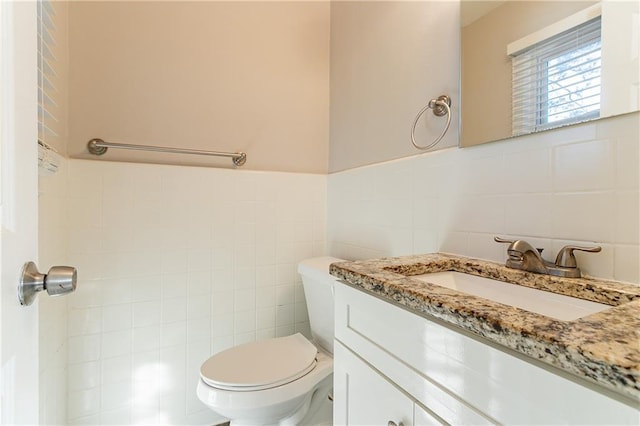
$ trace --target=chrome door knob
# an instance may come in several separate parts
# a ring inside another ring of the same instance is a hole
[[[75,290],[77,283],[77,272],[76,268],[65,266],[55,266],[50,268],[45,278],[45,288],[49,296],[57,296],[72,292]]]
[[[76,268],[65,266],[55,266],[50,269],[46,275],[39,272],[34,262],[27,262],[23,267],[20,282],[18,286],[18,297],[21,305],[27,306],[32,304],[38,292],[46,289],[49,296],[58,296],[73,292],[76,288],[77,282],[77,272]]]

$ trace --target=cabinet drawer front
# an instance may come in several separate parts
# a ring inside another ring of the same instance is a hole
[[[638,407],[633,407],[573,381],[454,330],[344,284],[337,284],[335,290],[335,338],[342,342],[420,402],[451,424],[521,423],[534,424],[566,423],[581,424],[638,424]]]
[[[450,424],[470,424],[477,425],[497,423],[468,404],[440,383],[434,380],[421,370],[416,371],[417,366],[425,364],[425,361],[415,362],[416,356],[423,354],[427,335],[433,335],[424,319],[385,302],[343,285],[337,285],[335,297],[336,339],[342,342],[417,400]],[[431,356],[427,363],[433,360],[439,363],[431,369],[440,369],[440,375],[449,380],[458,380],[458,371],[446,370],[447,366],[438,359]]]

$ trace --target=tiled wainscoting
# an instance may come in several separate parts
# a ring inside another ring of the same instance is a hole
[[[78,267],[79,282],[76,294],[59,299],[40,298],[41,418],[46,423],[96,424],[216,424],[220,420],[202,406],[194,393],[200,363],[213,353],[239,343],[301,331],[308,334],[308,319],[296,263],[303,258],[324,254],[353,259],[442,251],[504,262],[506,246],[492,242],[494,235],[526,239],[543,248],[549,260],[563,244],[602,245],[602,253],[592,254],[577,253],[585,274],[636,283],[640,280],[639,249],[639,135],[640,114],[636,113],[536,135],[465,149],[450,149],[324,176],[320,175],[69,160],[59,175],[41,179],[40,212],[40,269],[59,263]]]
[[[602,246],[602,252],[596,254],[575,252],[586,275],[637,283],[640,279],[639,226],[639,144],[640,113],[626,115],[516,139],[463,149],[450,149],[333,174],[328,177],[328,244],[331,255],[351,259],[370,258],[440,251],[499,261],[506,260],[506,245],[493,242],[493,235],[525,239],[546,250],[542,254],[551,261],[562,246],[570,243]]]
[[[36,299],[39,319],[39,409],[40,425],[62,425],[67,423],[67,339],[68,297],[49,297],[45,292],[41,292]],[[41,272],[46,273],[52,265],[69,265],[67,245],[69,226],[67,218],[67,177],[68,161],[63,160],[58,171],[55,175],[39,178],[38,218],[39,226],[38,234],[39,244],[38,267]]]
[[[199,366],[211,354],[240,343],[298,332],[308,333],[308,319],[301,283],[295,267],[299,260],[325,253],[326,176],[320,175],[69,160],[67,188],[69,263],[79,269],[78,291],[68,298],[68,420],[72,424],[214,424],[219,420],[199,402],[195,394]]]

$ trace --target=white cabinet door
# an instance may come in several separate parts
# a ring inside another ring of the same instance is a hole
[[[387,426],[391,420],[397,425],[410,426],[414,425],[413,418],[414,402],[405,394],[341,344],[336,342],[334,346],[334,400],[334,425],[346,425]]]
[[[414,426],[441,426],[446,424],[445,422],[441,421],[421,407],[417,404],[415,404],[414,409]]]

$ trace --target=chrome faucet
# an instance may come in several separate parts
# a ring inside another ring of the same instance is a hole
[[[508,240],[498,237],[494,237],[494,241],[501,243],[506,243],[510,244],[507,250],[508,258],[505,265],[510,268],[543,274],[569,278],[577,278],[581,277],[581,271],[577,266],[577,262],[573,251],[577,250],[589,252],[600,252],[602,248],[598,246],[594,247],[565,246],[559,252],[554,263],[543,259],[542,254],[543,249],[535,248],[527,242],[523,240]]]

